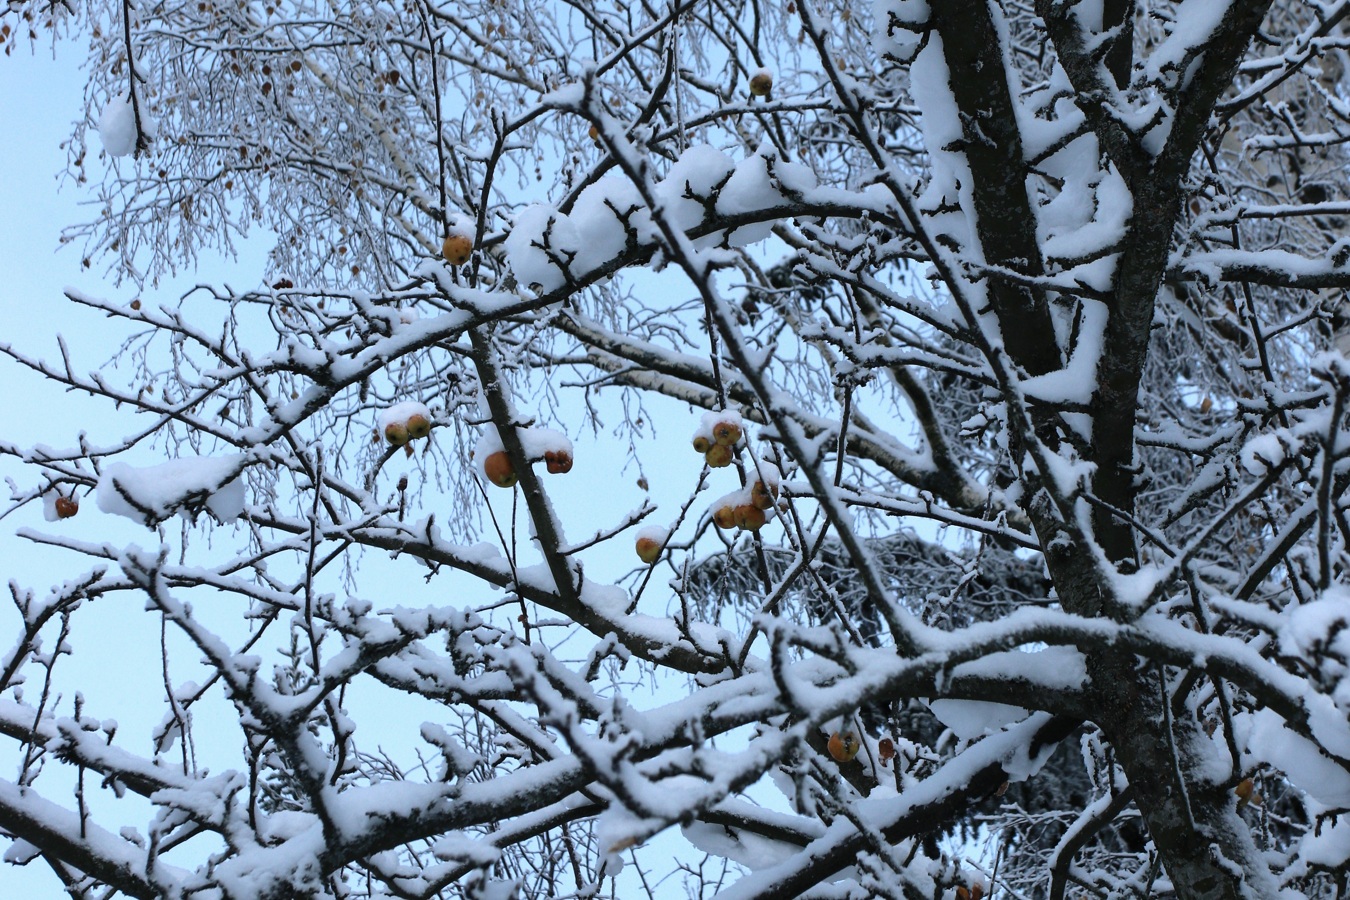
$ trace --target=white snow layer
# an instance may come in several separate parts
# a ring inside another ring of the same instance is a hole
[[[128,97],[119,96],[111,99],[102,111],[98,124],[98,131],[105,150],[111,156],[129,156],[135,151],[137,135],[135,111]],[[148,137],[154,137],[154,130],[148,116],[142,115],[142,123]]]
[[[923,30],[929,16],[928,0],[876,0],[873,7],[874,31],[872,36],[874,49],[881,56],[889,55],[901,61],[910,61],[921,45]]]
[[[100,510],[153,526],[177,513],[193,516],[205,509],[220,523],[232,521],[242,513],[245,500],[244,483],[239,477],[245,466],[245,459],[241,454],[222,457],[206,457],[171,460],[156,466],[136,468],[121,462],[105,467],[96,489],[96,500]]]
[[[669,536],[669,530],[659,525],[649,525],[642,528],[637,531],[635,537],[636,540],[650,539],[659,544],[663,545]]]
[[[431,421],[431,414],[429,408],[424,404],[418,401],[403,401],[389,407],[381,412],[378,422],[381,433],[391,424],[406,424],[414,415],[419,415]]]
[[[506,256],[519,284],[544,292],[556,290],[572,279],[581,279],[621,255],[631,245],[651,245],[658,238],[650,215],[636,187],[626,179],[609,175],[584,189],[567,214],[541,203],[525,208],[517,217],[504,243]],[[780,159],[768,143],[739,162],[707,144],[689,147],[652,190],[675,226],[685,231],[697,228],[713,215],[752,215],[784,205],[785,197],[800,196],[819,189],[810,168]],[[743,226],[725,238],[731,246],[743,246],[766,238],[771,233],[772,219]],[[719,232],[702,236],[694,243],[699,247],[717,246],[725,237]]]
[[[996,702],[953,700],[932,700],[928,705],[934,716],[962,740],[971,741],[1002,730],[1006,726],[1025,718],[1030,713],[1026,709]]]
[[[1290,782],[1319,802],[1331,808],[1350,809],[1350,775],[1322,752],[1317,745],[1298,735],[1286,727],[1278,714],[1268,709],[1260,709],[1251,713],[1234,715],[1234,723],[1240,737],[1246,737],[1251,757],[1256,761],[1264,762],[1281,771]]]

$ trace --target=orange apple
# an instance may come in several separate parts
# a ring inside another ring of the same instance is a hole
[[[766,522],[765,512],[753,504],[745,504],[735,507],[734,511],[736,524],[740,528],[754,532],[763,527]]]
[[[723,529],[730,529],[736,525],[736,513],[734,507],[728,505],[720,507],[713,512],[713,519],[717,526]]]
[[[451,265],[461,266],[469,262],[473,249],[473,243],[470,238],[461,234],[451,233],[444,240],[442,250],[443,256]]]
[[[713,446],[712,440],[708,437],[704,435],[698,435],[693,438],[692,445],[695,451],[702,454],[706,454]]]
[[[753,484],[751,490],[751,503],[760,510],[767,510],[773,507],[778,491],[777,485],[766,486],[762,480],[756,480]]]
[[[484,462],[484,471],[488,479],[494,484],[500,487],[509,488],[515,485],[518,479],[508,455],[504,450],[499,450],[487,456]]]
[[[78,500],[73,497],[60,496],[56,499],[54,504],[56,513],[59,519],[65,519],[75,516],[78,512],[79,508]]]
[[[827,744],[827,748],[830,754],[837,762],[848,762],[855,758],[860,748],[860,743],[856,735],[851,732],[844,733],[834,732],[830,737]]]
[[[1241,810],[1252,803],[1261,805],[1263,800],[1262,796],[1255,790],[1255,784],[1251,778],[1245,778],[1237,785],[1234,790],[1239,799],[1237,803],[1237,809]],[[60,501],[58,500],[58,511]]]
[[[644,563],[651,564],[655,562],[659,557],[662,549],[662,543],[649,536],[644,535],[637,538],[635,546],[636,552],[638,556]]]

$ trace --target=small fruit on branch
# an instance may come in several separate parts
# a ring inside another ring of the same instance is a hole
[[[472,239],[462,234],[456,233],[449,233],[444,240],[442,248],[442,254],[446,261],[455,266],[463,266],[469,261],[474,247]]]
[[[762,528],[767,521],[764,511],[752,504],[744,504],[734,508],[736,526],[748,531],[756,532]]]
[[[692,441],[692,445],[695,451],[707,455],[719,447],[732,448],[742,437],[742,418],[739,412],[729,409],[708,412],[703,415],[699,428],[695,431]],[[718,453],[717,460],[725,458],[727,462],[715,462],[710,457],[709,466],[720,467],[730,464],[730,455]]]
[[[714,468],[722,468],[730,465],[733,458],[733,452],[731,447],[719,444],[715,444],[705,454],[705,459],[709,467]]]
[[[772,508],[778,496],[781,476],[777,468],[770,463],[759,461],[756,466],[756,473],[759,477],[754,480],[751,486],[751,503],[763,511]]]
[[[488,455],[484,460],[484,474],[494,485],[504,488],[509,488],[515,485],[518,479],[508,455],[504,450],[499,450]]]
[[[762,68],[752,74],[749,83],[749,90],[752,97],[767,97],[771,94],[773,86],[773,78],[772,74],[769,70]]]
[[[409,439],[418,439],[428,436],[431,430],[431,420],[426,416],[418,413],[409,417],[406,423],[406,428]]]
[[[403,401],[392,406],[383,411],[380,416],[379,427],[386,440],[393,446],[403,446],[411,440],[428,436],[432,427],[431,413],[426,405],[417,401]]]
[[[668,538],[668,531],[660,526],[650,526],[638,531],[635,546],[637,555],[643,562],[650,565],[658,559]]]
[[[827,743],[827,748],[832,758],[839,762],[847,762],[853,760],[858,754],[861,744],[856,734],[851,731],[837,732],[832,733]]]
[[[713,429],[713,435],[717,444],[721,446],[732,447],[739,441],[742,435],[742,429],[739,421],[726,420],[717,423]]]

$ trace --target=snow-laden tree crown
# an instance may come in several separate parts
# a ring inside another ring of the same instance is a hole
[[[94,441],[58,419],[42,446],[0,445],[25,466],[9,498],[20,539],[63,551],[51,584],[15,584],[0,651],[0,828],[8,864],[45,867],[72,896],[244,900],[345,897],[1110,898],[1343,897],[1350,858],[1349,345],[1349,94],[1345,0],[671,0],[475,0],[319,5],[302,0],[8,1],[0,36],[21,53],[51,29],[89,43],[87,108],[70,136],[68,189],[95,203],[58,260],[110,273],[109,297],[71,289],[68,301],[106,315],[109,364],[4,344],[0,350],[42,378],[106,400],[125,439]],[[160,650],[124,662],[158,688],[82,694],[80,623],[111,606]],[[155,291],[162,278],[261,239],[269,264],[175,300]],[[155,710],[153,732],[116,727],[126,709]]]

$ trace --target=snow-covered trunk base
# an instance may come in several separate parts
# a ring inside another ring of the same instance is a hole
[[[1157,672],[1140,668],[1137,657],[1112,652],[1091,658],[1090,667],[1099,695],[1099,724],[1107,735],[1132,788],[1162,866],[1180,900],[1238,900],[1256,898],[1274,900],[1279,890],[1248,828],[1235,809],[1236,798],[1226,781],[1231,765],[1226,752],[1208,736],[1192,715],[1170,716],[1165,711]]]

